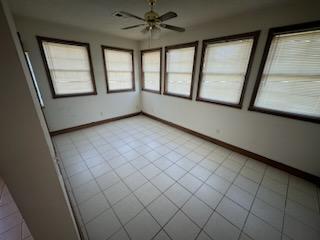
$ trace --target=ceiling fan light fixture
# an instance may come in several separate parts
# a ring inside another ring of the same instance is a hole
[[[151,26],[153,27],[149,30],[151,39],[158,39],[160,38],[161,30],[160,28],[156,26]]]

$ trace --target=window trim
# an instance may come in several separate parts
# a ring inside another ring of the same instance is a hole
[[[161,95],[162,91],[162,69],[163,71],[162,62],[163,55],[162,52],[162,47],[158,48],[155,48],[142,50],[140,51],[141,59],[140,58],[141,62],[141,90],[144,91],[159,94]],[[143,55],[144,53],[153,52],[158,52],[156,51],[160,51],[160,72],[159,87],[159,91],[158,91],[147,89],[144,88],[144,82],[143,65]]]
[[[259,38],[260,31],[255,31],[251,32],[216,38],[204,40],[202,42],[202,49],[200,66],[198,83],[196,101],[197,101],[215,104],[231,107],[237,108],[241,109],[242,107],[243,101],[251,71],[254,58]],[[238,103],[232,103],[224,101],[215,100],[204,98],[200,96],[200,91],[203,78],[203,66],[206,49],[209,45],[219,43],[230,42],[240,40],[245,40],[248,39],[253,39],[253,42],[246,71],[242,88],[240,98]]]
[[[95,80],[94,76],[93,67],[89,43],[79,42],[77,41],[65,40],[54,38],[40,36],[36,36],[39,46],[46,73],[48,79],[51,92],[54,99],[56,98],[75,97],[84,96],[97,95]],[[88,55],[90,71],[92,86],[93,86],[93,90],[92,92],[82,93],[60,94],[56,94],[51,76],[49,67],[42,43],[44,42],[59,43],[61,44],[78,46],[85,47],[87,51]]]
[[[193,42],[186,43],[173,45],[167,46],[165,46],[165,52],[164,79],[164,86],[163,95],[171,96],[176,97],[192,100],[193,91],[195,74],[195,70],[197,57],[198,41],[195,41]],[[185,48],[189,48],[187,47],[195,47],[195,49],[193,61],[193,66],[191,80],[190,92],[188,96],[182,95],[181,94],[169,93],[167,90],[167,53],[169,50]]]
[[[117,93],[126,92],[135,91],[135,78],[134,59],[134,51],[133,49],[129,49],[102,45],[101,46],[103,58],[103,65],[105,76],[106,83],[107,93]],[[112,50],[126,52],[130,53],[132,58],[132,88],[127,89],[111,90],[109,89],[108,76],[107,74],[108,72],[106,65],[106,60],[104,50]]]
[[[307,121],[316,123],[320,123],[320,117],[314,117],[307,115],[303,114],[293,113],[282,111],[269,109],[261,107],[253,106],[256,99],[261,81],[264,69],[268,56],[272,41],[274,36],[282,34],[295,33],[303,32],[313,30],[320,30],[320,21],[310,22],[304,23],[285,26],[272,28],[269,29],[268,35],[263,54],[255,84],[248,110],[277,116],[289,118],[299,120]]]

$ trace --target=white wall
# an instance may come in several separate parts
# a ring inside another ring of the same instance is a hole
[[[247,111],[252,93],[269,28],[278,26],[319,20],[320,1],[314,1],[300,1],[300,4],[291,1],[289,5],[267,10],[262,10],[245,14],[189,29],[184,34],[174,33],[163,36],[158,40],[153,41],[152,47],[157,47],[218,37],[258,30],[262,30],[259,41],[242,108],[241,110],[219,105],[187,100],[174,97],[142,92],[142,110],[153,115],[234,145],[315,175],[320,176],[320,125],[314,123]],[[197,59],[193,98],[195,99],[198,81],[201,50],[201,41],[200,44]],[[141,45],[142,50],[148,48],[148,43],[144,41]]]
[[[116,93],[107,94],[102,52],[101,45],[120,47],[134,49],[134,56],[135,70],[138,69],[139,62],[138,55],[139,42],[109,35],[101,33],[87,31],[67,26],[25,18],[15,17],[17,28],[21,35],[25,48],[30,52],[30,56],[38,83],[44,99],[45,106],[44,111],[49,127],[50,131],[58,130],[92,122],[110,118],[141,111],[139,71],[135,71],[135,75],[136,91],[132,92]],[[89,43],[92,57],[93,68],[98,95],[53,99],[51,93],[48,80],[40,53],[40,51],[36,37],[37,35],[68,40],[71,40]]]
[[[1,38],[0,51],[0,71],[1,75],[0,88],[0,107],[2,111],[0,121],[1,130],[0,149],[1,154],[0,161],[0,174],[5,181],[21,213],[30,229],[34,239],[60,240],[75,240],[79,238],[65,193],[64,189],[62,185],[61,176],[57,174],[56,166],[54,162],[54,154],[52,144],[45,123],[32,83],[16,33],[16,29],[9,10],[3,0],[0,0],[0,34]]]

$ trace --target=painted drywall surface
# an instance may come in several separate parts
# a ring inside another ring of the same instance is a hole
[[[68,202],[66,201],[65,192],[61,185],[61,178],[57,173],[54,161],[53,149],[45,123],[32,83],[16,33],[16,29],[13,20],[4,0],[0,0],[0,28],[1,42],[0,49],[1,53],[0,60],[0,70],[1,74],[0,89],[0,106],[3,111],[0,120],[1,132],[3,136],[0,141],[1,158],[0,159],[0,174],[3,178],[8,186],[12,195],[29,227],[34,238],[37,239],[57,240],[55,239],[68,240],[75,240],[79,238]]]
[[[156,116],[242,148],[310,173],[320,176],[320,125],[313,123],[296,120],[248,111],[248,108],[267,36],[268,28],[310,21],[319,20],[319,13],[320,3],[308,4],[301,1],[301,5],[293,4],[275,9],[259,11],[207,24],[193,29],[189,29],[183,34],[169,34],[162,37],[158,40],[154,40],[151,47],[158,47],[187,42],[248,32],[258,30],[262,30],[254,60],[253,65],[245,95],[244,102],[242,109],[236,109],[219,105],[187,100],[174,97],[142,92],[142,110]],[[198,81],[200,62],[201,42],[198,50],[193,99],[195,99]],[[141,42],[141,49],[149,48],[148,42]]]
[[[24,46],[29,53],[34,70],[44,101],[45,106],[44,111],[49,127],[50,131],[58,130],[92,122],[141,111],[140,96],[139,65],[138,52],[139,43],[136,41],[112,36],[101,33],[93,32],[66,26],[24,18],[15,17],[17,28],[21,35]],[[98,95],[65,98],[53,99],[50,89],[48,80],[40,53],[39,45],[36,39],[36,35],[69,40],[71,40],[89,43],[93,64],[93,68]],[[101,46],[102,45],[134,49],[135,79],[136,90],[133,92],[129,92],[106,94],[106,80],[104,70]]]

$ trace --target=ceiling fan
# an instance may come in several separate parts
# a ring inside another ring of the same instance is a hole
[[[183,32],[186,30],[183,28],[179,27],[162,23],[170,19],[177,17],[177,13],[170,11],[160,16],[159,15],[158,13],[154,11],[154,7],[156,3],[157,0],[147,0],[149,4],[150,8],[150,11],[149,11],[144,14],[144,18],[135,15],[124,11],[116,11],[113,15],[118,17],[129,18],[134,18],[144,22],[144,23],[139,24],[122,28],[124,30],[131,29],[144,26],[143,30],[140,32],[145,33],[149,33],[160,32],[160,28],[162,28],[167,29],[179,32]]]

